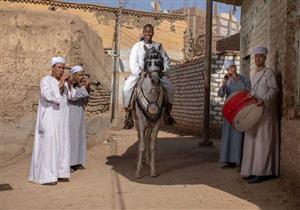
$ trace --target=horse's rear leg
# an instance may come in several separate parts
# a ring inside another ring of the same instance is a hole
[[[151,137],[150,148],[151,156],[150,165],[151,169],[150,174],[151,177],[156,177],[157,175],[155,167],[155,148],[157,136],[160,126],[160,122],[157,122],[157,123],[153,129],[152,130]]]
[[[135,175],[135,178],[141,178],[141,174],[142,162],[143,155],[145,148],[145,134],[144,130],[140,129],[139,134],[139,141],[138,156],[138,160],[137,167]]]

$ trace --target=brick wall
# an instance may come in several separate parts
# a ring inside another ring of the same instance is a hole
[[[245,73],[253,75],[254,71],[254,64],[252,52],[255,47],[261,45],[267,47],[269,47],[268,39],[269,35],[268,24],[269,26],[269,21],[268,16],[269,6],[267,1],[259,0],[253,1],[244,1],[241,10],[242,15],[241,18],[241,24],[242,26],[240,31],[241,37],[241,48],[240,50],[242,59],[246,57],[246,56],[250,56],[251,67],[250,70],[248,64],[242,62],[242,68]]]
[[[236,34],[230,36],[223,39],[217,41],[216,46],[216,50],[219,52],[224,52],[229,50],[232,51],[240,51],[240,33],[236,33]]]
[[[196,57],[173,66],[171,72],[171,80],[175,88],[173,109],[172,114],[177,121],[176,128],[178,130],[194,134],[200,135],[203,127],[204,96],[204,81],[205,61],[204,57]],[[221,98],[217,95],[218,90],[221,85],[225,72],[223,68],[224,61],[228,59],[235,59],[239,70],[239,55],[232,53],[221,55],[214,54],[212,57],[211,92],[210,113],[210,118],[211,128],[215,130],[214,135],[220,136],[222,124],[222,108],[225,100]]]
[[[175,88],[173,109],[172,114],[177,121],[176,128],[182,131],[199,134],[202,128],[203,114],[204,100],[203,102],[204,94],[204,75],[205,61],[203,57],[199,58],[195,58],[182,63],[176,65],[172,67],[171,74],[171,80]]]

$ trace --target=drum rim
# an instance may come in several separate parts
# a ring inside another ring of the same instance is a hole
[[[246,89],[244,89],[235,91],[231,94],[229,94],[231,95],[227,97],[224,103],[225,104],[229,99],[230,101],[230,98],[234,97],[236,95],[241,92],[245,92],[250,93],[252,92]]]

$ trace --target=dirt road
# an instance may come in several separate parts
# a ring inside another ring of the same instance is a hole
[[[149,168],[145,167],[143,171],[144,177],[139,180],[133,178],[135,168],[136,152],[137,147],[135,130],[112,131],[111,140],[106,143],[88,150],[88,161],[85,170],[74,172],[69,183],[59,183],[55,186],[43,186],[27,182],[27,178],[31,157],[27,157],[15,164],[5,168],[1,169],[1,183],[10,185],[14,190],[1,191],[1,209],[200,209],[215,210],[219,209],[252,210],[261,209],[284,210],[288,209],[293,210],[299,209],[300,203],[298,199],[300,197],[283,185],[281,178],[254,185],[247,184],[240,176],[236,169],[220,169],[218,162],[218,140],[214,141],[214,147],[206,148],[201,148],[196,145],[201,140],[192,136],[182,136],[160,131],[157,143],[157,167],[159,176],[155,178],[148,177]]]

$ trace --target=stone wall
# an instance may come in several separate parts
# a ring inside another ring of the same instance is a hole
[[[203,125],[204,97],[204,81],[205,61],[204,57],[196,57],[194,58],[172,66],[170,77],[175,89],[174,96],[174,102],[172,111],[172,115],[176,120],[175,128],[181,131],[193,134],[199,135],[202,133]],[[222,113],[222,108],[224,103],[224,99],[220,98],[217,93],[226,72],[223,67],[224,60],[235,59],[239,70],[239,55],[234,53],[229,53],[220,55],[216,54],[212,56],[211,92],[210,111],[210,122],[212,130],[214,130],[212,136],[220,136],[221,132],[223,116]]]
[[[1,148],[1,165],[5,164],[19,155],[31,153],[36,114],[36,110],[39,98],[39,82],[43,76],[51,72],[50,59],[58,53],[65,56],[68,66],[82,64],[84,68],[89,75],[93,83],[90,103],[87,108],[89,119],[95,122],[101,123],[105,126],[98,128],[102,137],[105,137],[105,132],[109,127],[110,119],[107,113],[110,101],[111,68],[111,59],[104,52],[101,39],[90,27],[79,18],[72,15],[59,12],[45,11],[38,11],[27,9],[2,9],[1,7],[0,12],[1,19],[0,23],[1,33],[1,41],[0,52],[1,58],[0,75],[0,113],[1,139],[0,144]],[[92,131],[91,135],[95,136],[95,141],[101,141],[101,138],[96,139],[97,133]]]
[[[299,119],[300,117],[297,113],[296,97],[297,91],[297,86],[300,81],[297,81],[297,44],[295,38],[296,32],[300,30],[300,0],[264,0],[266,1],[257,0],[253,1],[243,1],[241,15],[241,54],[243,71],[253,75],[255,69],[254,60],[252,52],[255,47],[260,46],[266,46],[269,50],[267,61],[267,65],[271,67],[277,74],[281,91],[278,98],[279,102],[278,104],[283,110],[279,109],[281,130],[281,173],[283,177],[295,186],[300,186],[300,166],[299,162],[300,158],[300,131],[299,127],[300,123]]]

